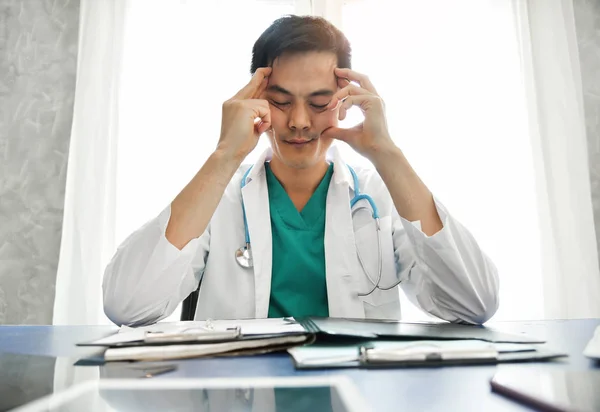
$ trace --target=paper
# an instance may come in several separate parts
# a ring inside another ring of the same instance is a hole
[[[211,327],[215,330],[226,330],[224,329],[240,326],[242,335],[250,336],[253,335],[282,335],[306,332],[304,328],[293,320],[293,318],[270,318],[268,319],[221,320],[217,320],[209,321]],[[144,340],[145,332],[159,332],[182,333],[191,330],[199,330],[206,329],[207,325],[207,321],[182,321],[180,322],[161,322],[147,326],[135,328],[124,326],[115,334],[92,342],[86,343],[86,345],[107,346]]]
[[[301,344],[307,341],[307,335],[293,335],[287,336],[274,337],[263,339],[247,340],[243,340],[211,344],[201,344],[154,346],[143,346],[119,348],[111,348],[107,349],[104,355],[106,361],[155,361],[190,358],[223,354],[230,352],[257,349],[284,345]]]

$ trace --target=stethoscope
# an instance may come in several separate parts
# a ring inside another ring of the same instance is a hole
[[[361,200],[366,200],[371,207],[372,217],[375,221],[378,241],[378,272],[377,281],[374,281],[367,270],[360,254],[360,251],[357,247],[357,253],[360,264],[363,271],[373,286],[367,293],[358,293],[359,296],[367,296],[373,293],[376,289],[385,290],[389,290],[397,286],[401,282],[399,281],[388,287],[384,287],[380,286],[382,275],[382,265],[381,230],[378,209],[373,199],[368,195],[360,193],[358,178],[352,167],[347,166],[352,176],[354,184],[354,196],[350,201],[350,206],[353,216],[356,211],[367,208],[365,205],[354,209],[355,204]],[[245,245],[235,251],[235,259],[242,268],[253,268],[253,263],[250,239],[244,203],[242,199],[242,206],[245,236]],[[241,190],[245,187],[247,178],[252,168],[251,166],[245,173],[241,181]]]

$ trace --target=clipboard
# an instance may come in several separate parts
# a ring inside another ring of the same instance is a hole
[[[365,368],[391,368],[430,367],[476,365],[491,365],[504,363],[548,361],[568,356],[563,353],[551,351],[543,346],[523,344],[500,344],[475,340],[454,340],[387,341],[375,340],[342,345],[330,344],[317,344],[310,347],[296,347],[288,349],[297,369]]]

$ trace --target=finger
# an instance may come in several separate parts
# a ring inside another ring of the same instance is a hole
[[[340,103],[352,96],[374,96],[371,92],[352,84],[351,84],[336,92],[333,97],[331,101],[327,107],[330,110],[334,110],[339,107]]]
[[[250,100],[251,104],[253,105],[254,112],[254,120],[256,121],[255,128],[258,134],[262,134],[264,131],[268,130],[271,126],[271,122],[270,109],[267,101],[261,100]],[[256,119],[260,119],[257,122]]]
[[[343,78],[349,79],[350,81],[354,81],[358,83],[361,87],[367,90],[372,93],[376,94],[377,92],[374,86],[370,80],[366,75],[359,73],[347,68],[335,68],[335,72],[336,76]]]
[[[355,101],[351,96],[343,101],[341,105],[340,110],[342,110],[342,109],[346,111],[350,109],[354,104],[354,100]]]
[[[340,77],[338,77],[337,80],[338,86],[340,89],[345,87],[352,83],[350,81],[350,80],[346,78]]]
[[[331,138],[342,141],[346,141],[352,137],[355,132],[355,128],[346,129],[333,126],[329,128],[322,132],[321,137]]]
[[[248,99],[252,98],[259,89],[262,84],[264,79],[270,75],[272,69],[269,66],[264,68],[260,68],[256,70],[250,82],[235,95],[234,98],[241,99]]]
[[[346,118],[346,114],[347,110],[346,108],[342,106],[340,109],[339,115],[338,118],[340,121],[344,120]]]
[[[374,95],[355,95],[347,98],[341,105],[347,110],[353,106],[358,106],[363,112],[366,116],[366,113],[373,109],[382,111],[384,108],[383,101],[378,96]]]
[[[252,99],[263,99],[267,88],[268,86],[268,77],[265,77],[262,81],[260,85],[252,97]]]
[[[345,119],[347,114],[347,110],[351,108],[353,104],[351,99],[349,97],[348,99],[344,100],[340,107],[339,118],[340,121]]]
[[[271,128],[271,124],[267,122],[262,122],[258,125],[257,126],[257,134],[260,135],[262,134]]]

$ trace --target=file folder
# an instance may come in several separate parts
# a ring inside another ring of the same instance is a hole
[[[364,339],[368,340],[379,339],[416,340],[469,340],[473,339],[498,343],[544,343],[544,340],[522,334],[513,334],[495,330],[484,326],[447,323],[412,323],[390,320],[335,318],[328,318],[309,317],[296,320],[303,326],[306,331],[317,335],[317,340],[325,338],[341,339],[348,338]]]

